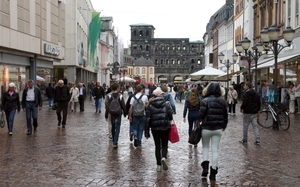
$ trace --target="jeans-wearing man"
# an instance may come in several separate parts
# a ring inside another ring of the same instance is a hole
[[[38,124],[37,122],[38,110],[41,110],[42,108],[42,102],[40,89],[38,87],[34,86],[33,80],[28,80],[28,87],[24,89],[22,97],[22,105],[23,111],[27,112],[26,113],[27,131],[27,135],[31,135],[32,133],[32,125],[34,128],[34,133],[38,132],[37,131]],[[33,118],[33,122],[31,125],[31,118]]]
[[[100,86],[100,82],[98,82],[97,81],[96,86],[93,90],[93,98],[95,99],[96,113],[99,113],[97,112],[101,113],[102,99],[103,98],[105,98],[105,93],[103,87]]]

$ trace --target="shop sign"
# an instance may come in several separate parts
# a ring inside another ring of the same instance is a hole
[[[53,55],[59,56],[60,54],[60,48],[57,46],[46,43],[44,45],[44,53],[47,53]]]

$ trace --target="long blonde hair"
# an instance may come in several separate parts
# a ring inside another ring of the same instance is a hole
[[[192,88],[191,91],[189,98],[189,101],[192,106],[197,106],[197,105],[199,101],[199,97],[198,90],[196,88]]]

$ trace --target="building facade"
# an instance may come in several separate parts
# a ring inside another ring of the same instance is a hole
[[[154,63],[155,69],[155,78],[151,81],[149,78],[144,81],[149,81],[155,83],[168,82],[172,82],[176,79],[177,80],[184,80],[188,78],[191,73],[198,71],[204,68],[204,41],[191,41],[187,38],[154,38],[154,32],[155,28],[151,25],[147,24],[133,24],[135,25],[130,25],[131,29],[131,56],[137,59],[142,57]]]
[[[45,83],[53,81],[53,63],[61,63],[65,57],[65,10],[66,6],[64,1],[36,0],[27,1],[13,0],[1,0],[0,13],[1,17],[0,22],[0,76],[1,92],[6,91],[9,83],[14,81],[17,91],[21,93],[25,87],[28,79],[33,79],[44,93],[45,87]]]

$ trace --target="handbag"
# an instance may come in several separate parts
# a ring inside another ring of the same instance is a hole
[[[5,121],[4,112],[2,112],[0,120],[0,127],[3,128],[5,127]]]
[[[188,143],[189,143],[194,145],[199,143],[202,137],[202,122],[198,123],[200,122],[198,122],[197,126],[194,128],[189,138]]]
[[[171,143],[175,143],[179,141],[180,140],[176,124],[175,123],[173,119],[171,122],[171,128],[169,132],[169,140]]]
[[[238,102],[236,98],[235,100],[233,96],[231,92],[232,99],[233,97],[234,104],[237,104]]]

